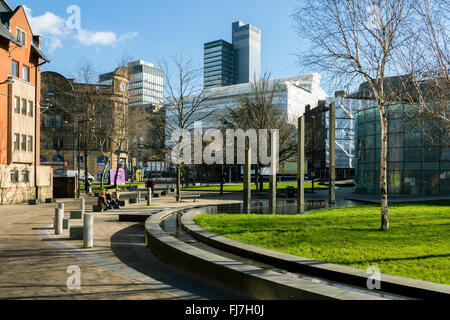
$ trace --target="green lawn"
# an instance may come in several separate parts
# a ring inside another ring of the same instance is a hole
[[[119,189],[124,189],[130,187],[131,185],[134,186],[138,186],[138,188],[145,186],[145,183],[128,183],[124,185],[118,185]],[[91,186],[92,186],[92,190],[95,192],[100,190],[100,186],[101,186],[100,182],[93,182]],[[106,183],[103,185],[103,189],[107,190],[114,189],[114,185],[108,184]],[[84,182],[80,182],[80,188],[82,192],[85,192],[85,186]]]
[[[379,230],[381,222],[379,206],[373,205],[336,208],[319,210],[300,216],[260,215],[202,215],[195,217],[195,221],[204,228],[212,232],[238,241],[273,250],[326,262],[344,265],[365,270],[371,265],[378,265],[384,273],[450,285],[450,200],[443,200],[423,203],[390,204],[390,229],[385,232]]]
[[[187,191],[194,191],[192,190],[201,191],[220,191],[220,185],[212,185],[208,186],[204,185],[197,186],[191,186],[186,188],[182,188],[182,190]],[[226,184],[224,187],[224,191],[243,191],[243,184],[231,185]],[[291,186],[297,189],[297,183],[277,183],[277,191],[284,191],[287,187]],[[315,185],[315,189],[327,189],[327,186],[319,185],[316,181]],[[305,182],[305,189],[312,189],[312,182]],[[264,190],[269,190],[269,184],[265,182],[264,186]],[[252,184],[252,190],[256,190],[255,184]]]

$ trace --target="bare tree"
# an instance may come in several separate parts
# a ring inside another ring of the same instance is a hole
[[[385,79],[394,73],[393,57],[402,46],[407,35],[405,31],[408,27],[408,17],[411,10],[412,2],[407,0],[317,0],[300,5],[294,16],[297,32],[311,41],[311,48],[302,58],[302,62],[317,67],[323,71],[327,71],[343,80],[351,81],[364,79],[369,86],[377,105],[381,121],[381,157],[380,182],[381,204],[381,230],[389,230],[388,207],[387,172],[387,137],[388,121],[386,107],[389,101],[386,91]]]
[[[166,100],[161,104],[165,110],[167,119],[166,124],[167,129],[166,133],[169,137],[176,130],[182,133],[193,127],[195,121],[201,121],[208,118],[216,111],[209,101],[213,98],[210,92],[202,87],[202,69],[196,67],[190,59],[186,59],[181,53],[171,58],[169,61],[161,61],[160,68],[164,71],[166,94]],[[181,176],[182,166],[179,162],[177,165],[177,201],[181,201]],[[183,140],[182,134],[179,139],[178,143],[182,144]],[[170,146],[167,146],[167,151],[170,152]]]
[[[103,168],[101,175],[101,184],[100,188],[103,189],[105,176],[108,165],[112,159],[117,150],[118,144],[114,140],[114,125],[113,121],[111,117],[107,115],[110,109],[110,107],[106,105],[102,105],[96,109],[95,116],[95,124],[92,133],[93,140],[96,147],[96,150],[100,152],[103,158],[103,159],[107,159],[107,162]]]
[[[449,25],[450,1],[446,0],[435,1],[429,0],[424,0],[416,3],[412,9],[413,17],[413,22],[410,26],[406,43],[396,54],[393,58],[398,76],[398,81],[389,87],[393,101],[407,104],[408,108],[404,110],[407,117],[417,125],[432,144],[438,144],[428,126],[423,124],[434,122],[441,132],[447,132],[450,128],[450,110],[449,106],[450,96],[450,83],[449,68],[450,62],[449,45]]]
[[[279,129],[279,158],[280,162],[287,160],[296,154],[296,129],[294,125],[288,123],[287,115],[284,115],[279,109],[279,107],[275,100],[275,96],[280,87],[279,81],[271,81],[269,74],[264,74],[261,80],[252,82],[250,94],[241,94],[238,99],[239,107],[228,107],[224,115],[221,116],[221,122],[225,128],[244,129],[242,130],[255,129],[264,129],[268,130],[275,129]],[[263,181],[261,173],[261,165],[259,160],[256,169],[258,179],[256,182],[257,190],[263,190]]]

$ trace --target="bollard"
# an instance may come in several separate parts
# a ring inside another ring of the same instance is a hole
[[[58,208],[63,210],[63,212],[65,208],[63,207],[65,207],[64,203],[59,203],[58,206]]]
[[[81,198],[81,213],[84,214],[85,212],[85,199],[83,198]]]
[[[151,188],[147,188],[147,206],[151,206],[152,195]]]
[[[64,211],[61,209],[57,208],[56,210],[55,208],[55,217],[54,221],[55,235],[61,235],[63,232],[63,227]]]
[[[84,218],[83,237],[83,247],[86,248],[91,248],[95,245],[93,245],[94,235],[94,216],[91,214],[84,214]]]
[[[140,192],[137,192],[137,198],[136,196],[137,199],[138,204],[141,200],[141,196]]]

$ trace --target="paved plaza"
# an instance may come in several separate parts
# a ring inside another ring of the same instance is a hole
[[[231,293],[213,288],[197,279],[191,279],[156,260],[144,246],[143,224],[131,222],[119,222],[116,213],[95,213],[95,249],[82,249],[82,241],[69,241],[67,229],[62,236],[55,236],[52,225],[56,204],[44,204],[36,206],[21,205],[0,207],[0,299],[144,299],[148,300],[159,299],[169,300],[174,299],[217,299],[236,298]],[[67,281],[70,274],[66,273],[69,266],[78,266],[81,271],[81,290],[71,290],[67,289]],[[177,204],[173,196],[154,200],[151,210],[156,211],[167,208],[188,205],[192,203]],[[79,210],[79,201],[71,199],[57,202],[65,202],[65,217],[72,210]],[[141,205],[129,206],[122,211],[149,211]],[[222,201],[214,200],[198,200],[197,203],[214,204]],[[96,202],[96,198],[89,198],[86,206],[88,210]]]

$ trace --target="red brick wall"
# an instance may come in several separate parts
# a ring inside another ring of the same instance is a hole
[[[35,74],[36,69],[35,65],[39,63],[37,55],[31,52],[32,33],[23,7],[20,7],[13,17],[10,20],[10,29],[16,37],[16,28],[18,27],[27,33],[25,47],[21,47],[4,39],[0,39],[0,82],[6,81],[11,72],[12,59],[19,62],[19,77],[22,77],[22,66],[25,65],[29,67],[29,82],[38,86],[37,91],[37,102],[40,102],[40,70],[38,70],[38,78],[36,83]],[[0,164],[7,164],[7,130],[8,108],[8,103],[6,95],[8,95],[8,84],[0,84]],[[37,134],[35,138],[37,142],[37,160],[39,166],[40,142],[40,116],[39,112],[36,114],[38,123]]]

